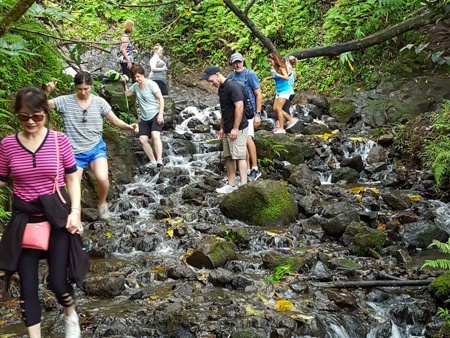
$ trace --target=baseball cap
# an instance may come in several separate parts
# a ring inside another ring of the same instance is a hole
[[[206,80],[212,75],[216,74],[220,72],[220,69],[218,67],[214,66],[210,66],[206,68],[203,75],[200,79],[201,80]]]
[[[231,55],[230,62],[232,64],[237,61],[242,61],[243,63],[243,57],[241,53],[235,53]]]

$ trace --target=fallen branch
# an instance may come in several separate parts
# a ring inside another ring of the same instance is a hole
[[[428,279],[424,280],[374,280],[352,281],[345,281],[323,282],[316,282],[310,283],[312,286],[324,288],[347,288],[370,287],[389,287],[412,286],[426,286],[431,283],[435,279]]]

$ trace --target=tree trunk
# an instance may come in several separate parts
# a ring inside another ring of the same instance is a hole
[[[331,288],[347,288],[370,287],[389,287],[412,286],[425,286],[431,283],[434,279],[429,279],[425,280],[374,280],[352,281],[345,281],[323,282],[311,283],[311,285],[316,287]]]
[[[335,56],[349,51],[365,49],[372,46],[377,45],[394,37],[404,33],[410,30],[419,28],[428,24],[432,21],[433,16],[429,11],[423,14],[412,18],[403,22],[381,31],[364,38],[342,43],[337,43],[326,46],[291,52],[289,55],[293,55],[298,59],[304,59],[322,56]]]
[[[276,48],[272,41],[264,35],[248,17],[247,14],[250,9],[252,2],[249,4],[245,10],[245,13],[238,8],[231,0],[222,0],[225,4],[244,24],[248,27],[255,37],[257,37],[268,50],[270,52],[277,52]]]
[[[4,14],[1,19],[0,24],[0,37],[10,30],[13,25],[19,20],[34,3],[34,0],[19,0],[13,8],[9,12]]]

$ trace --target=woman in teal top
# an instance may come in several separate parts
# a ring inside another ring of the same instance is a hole
[[[294,92],[289,82],[289,75],[285,65],[282,61],[280,56],[276,52],[271,52],[268,56],[268,61],[272,68],[271,71],[272,76],[263,79],[263,85],[267,79],[273,79],[275,82],[276,90],[276,94],[275,99],[273,105],[273,110],[277,115],[279,123],[279,127],[274,129],[273,133],[286,133],[284,126],[284,114],[283,107],[285,103]]]

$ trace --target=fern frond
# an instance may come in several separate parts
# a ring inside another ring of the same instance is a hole
[[[425,267],[429,267],[441,269],[446,270],[450,270],[450,260],[444,259],[437,259],[435,260],[426,260],[422,266],[421,269]]]
[[[440,251],[445,254],[450,254],[450,237],[449,240],[448,239],[447,243],[441,242],[437,240],[433,240],[431,244],[427,247],[429,248],[431,248],[435,247]]]

